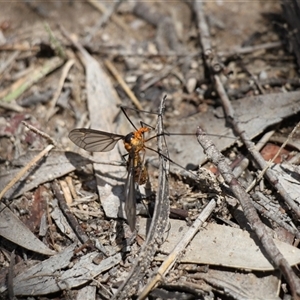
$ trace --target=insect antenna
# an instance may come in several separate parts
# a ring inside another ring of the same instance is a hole
[[[142,121],[140,121],[141,128],[142,127],[147,127],[153,130],[156,128]]]
[[[126,112],[127,108],[129,110],[135,111],[139,113],[144,113],[154,115],[158,115],[158,113],[154,112],[147,111],[138,109],[131,107],[120,105],[119,107],[125,116],[127,120],[128,120],[135,130],[139,130],[137,128],[131,120],[127,113]],[[140,121],[141,126],[144,127],[144,125],[145,125],[153,130],[155,128],[147,124],[142,121]]]
[[[119,106],[121,110],[126,109],[127,109],[138,112],[138,113],[142,112],[143,113],[155,115],[159,115],[159,113],[158,112],[154,112],[143,110],[137,109],[132,107],[121,105]]]
[[[131,120],[125,110],[125,107],[124,106],[120,106],[121,111],[122,111],[126,118],[128,120],[135,130],[139,130],[137,128]]]

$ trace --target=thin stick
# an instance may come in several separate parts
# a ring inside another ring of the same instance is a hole
[[[213,211],[216,206],[216,200],[211,200],[198,217],[193,224],[189,229],[182,239],[181,239],[156,272],[156,274],[148,284],[144,288],[137,299],[140,300],[145,299],[148,294],[151,290],[165,275],[173,266],[178,258],[185,249],[190,242],[203,224],[207,219]]]
[[[91,41],[94,37],[97,32],[99,32],[102,27],[104,27],[109,20],[111,18],[112,18],[114,12],[117,11],[117,10],[119,6],[122,2],[124,0],[117,0],[119,1],[114,1],[110,6],[110,7],[102,11],[103,13],[103,15],[99,20],[89,31],[89,33],[85,39],[85,43],[90,43]]]
[[[6,110],[9,110],[17,112],[23,112],[24,110],[24,108],[20,106],[14,101],[10,102],[11,103],[4,102],[0,100],[0,107]]]
[[[118,16],[113,14],[111,17],[111,20],[124,31],[128,33],[130,35],[136,39],[140,38],[137,35],[136,31],[130,29],[130,27],[124,22]],[[100,2],[102,1],[92,0],[87,0],[88,4],[89,3],[97,9],[104,14],[105,14],[107,10],[105,6]]]
[[[72,214],[64,196],[61,192],[61,191],[57,182],[55,182],[57,181],[53,182],[51,186],[58,201],[59,206],[63,213],[66,218],[67,218],[68,222],[74,231],[79,240],[84,244],[90,241],[89,238],[84,231],[73,214]]]
[[[5,44],[0,46],[0,51],[27,51],[38,52],[40,50],[40,46],[34,46],[30,45],[27,43],[21,43],[19,44]]]
[[[259,217],[253,205],[250,197],[240,185],[225,162],[225,158],[216,148],[212,143],[205,138],[203,130],[199,127],[197,133],[199,142],[212,161],[217,165],[220,172],[225,180],[230,186],[234,194],[239,200],[245,215],[251,227],[259,239],[265,252],[271,263],[282,272],[285,278],[290,286],[292,293],[294,299],[299,299],[300,293],[300,281],[286,260],[276,246],[273,240],[269,235]],[[232,126],[234,130],[240,137],[249,150],[259,166],[264,169],[266,162],[261,156],[259,152],[255,150],[254,144],[240,127],[238,122],[235,121],[235,114],[219,76],[213,73],[213,67],[211,64],[212,58],[212,54],[209,31],[203,10],[202,2],[198,1],[194,1],[194,9],[197,16],[199,31],[201,34],[200,40],[205,56],[205,62],[208,69],[211,73],[211,76],[214,81],[215,87],[222,102],[223,109],[225,113],[227,120]],[[280,183],[277,177],[271,169],[266,170],[267,179],[275,186],[281,195],[290,206],[300,218],[300,209],[293,200]]]
[[[16,258],[15,254],[15,250],[13,250],[11,254],[9,268],[7,276],[7,282],[8,296],[10,300],[16,299],[14,293],[13,284],[13,280],[15,277],[14,271],[15,263],[15,258]]]
[[[122,87],[123,88],[125,92],[132,101],[137,108],[137,109],[142,110],[142,107],[139,101],[123,79],[121,75],[120,75],[118,71],[115,67],[109,60],[105,60],[104,62],[106,66],[112,74]]]
[[[277,157],[278,157],[282,150],[284,148],[295,133],[298,128],[299,128],[300,124],[300,121],[294,128],[285,141],[281,146],[274,157],[271,159],[261,171],[257,177],[250,185],[247,189],[246,191],[249,192],[263,177],[267,171],[271,166]]]
[[[74,65],[75,61],[72,59],[71,59],[67,61],[62,71],[62,73],[56,90],[54,94],[52,100],[51,98],[49,110],[46,117],[46,121],[48,121],[54,114],[54,108],[61,93],[64,83],[69,72],[72,66]]]
[[[224,179],[230,187],[235,196],[239,201],[243,209],[244,214],[251,228],[259,239],[266,254],[269,260],[273,265],[273,266],[281,271],[285,277],[291,288],[293,295],[300,294],[300,282],[296,275],[287,261],[278,249],[270,235],[265,231],[265,226],[260,219],[249,195],[242,187],[234,176],[229,166],[227,165],[225,157],[220,153],[212,142],[207,139],[204,131],[198,126],[197,135],[198,141],[201,145],[210,159],[218,168]]]
[[[21,95],[34,84],[56,69],[62,65],[63,60],[58,57],[53,58],[48,60],[41,66],[36,66],[33,71],[16,81],[11,85],[5,89],[0,92],[1,101],[6,102],[10,102],[16,99]]]
[[[13,52],[11,56],[4,62],[2,64],[0,67],[0,78],[2,77],[1,75],[6,71],[7,73],[6,69],[10,66],[10,64],[14,62],[17,57],[20,53],[20,51],[17,51]],[[10,67],[9,69],[11,69]]]
[[[30,169],[42,158],[48,154],[54,147],[54,145],[52,144],[50,144],[36,156],[14,177],[6,186],[0,193],[0,201],[8,190],[22,178],[26,173]]]
[[[22,121],[22,124],[25,126],[33,132],[42,137],[46,139],[49,143],[54,145],[55,147],[56,145],[56,143],[54,139],[44,132],[31,125],[24,121]]]
[[[282,47],[282,42],[278,41],[280,42],[273,42],[256,45],[252,46],[243,47],[237,46],[239,47],[234,47],[230,50],[228,51],[218,52],[218,56],[225,57],[230,57],[230,56],[246,54],[255,52],[256,51],[272,49]]]

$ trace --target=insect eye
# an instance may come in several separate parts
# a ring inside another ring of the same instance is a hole
[[[134,136],[134,133],[132,132],[128,134],[127,134],[124,139],[125,143],[131,144],[130,143],[131,141]]]

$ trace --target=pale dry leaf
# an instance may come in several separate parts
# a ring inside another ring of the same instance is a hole
[[[274,270],[274,268],[262,253],[256,242],[252,239],[247,231],[236,228],[214,224],[209,224],[199,231],[189,245],[181,258],[180,262],[185,263],[191,263],[215,265],[230,267],[240,269],[258,270],[263,271]],[[170,219],[170,229],[166,237],[166,240],[159,250],[163,253],[168,254],[172,251],[174,247],[182,238],[188,229],[186,222]],[[300,263],[300,250],[288,244],[275,240],[275,243],[290,265],[295,265]],[[144,229],[146,226],[145,218],[140,221],[140,234],[145,234]],[[164,256],[160,255],[156,258],[163,260]]]
[[[251,139],[261,133],[269,126],[279,123],[285,118],[295,114],[300,110],[300,91],[295,92],[283,93],[263,95],[243,98],[236,101],[232,101],[232,105],[235,111],[235,114],[240,123],[241,127]],[[171,133],[193,134],[199,125],[205,131],[220,151],[224,150],[234,144],[237,139],[230,128],[226,127],[226,121],[221,107],[215,110],[209,110],[204,113],[200,113],[188,118],[174,120],[169,126],[167,131]],[[176,137],[171,135],[167,139],[170,156],[174,161],[184,166],[191,164],[196,166],[208,160],[202,149],[197,142],[196,136],[190,135]]]

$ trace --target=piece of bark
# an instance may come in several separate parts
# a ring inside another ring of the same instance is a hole
[[[284,0],[286,1],[281,1],[281,4],[283,12],[283,16],[289,26],[288,28],[287,37],[289,40],[289,47],[296,57],[298,66],[300,70],[300,17],[299,19],[300,13],[300,1],[298,0],[290,0],[288,1]]]

